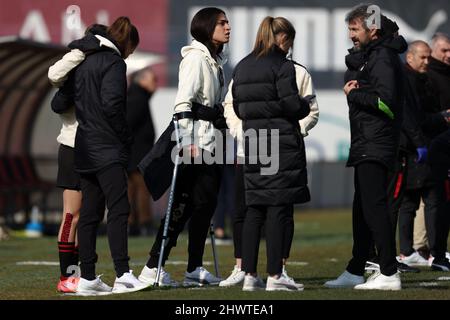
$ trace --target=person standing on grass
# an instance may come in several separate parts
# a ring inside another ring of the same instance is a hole
[[[79,295],[102,295],[106,294],[137,291],[147,286],[137,280],[129,268],[127,233],[129,206],[127,194],[127,180],[126,169],[130,152],[131,136],[126,121],[126,102],[127,96],[126,65],[124,61],[135,49],[139,42],[139,36],[136,28],[127,17],[120,17],[107,29],[106,36],[96,36],[100,41],[101,50],[87,56],[74,72],[76,117],[79,123],[75,139],[75,167],[81,178],[82,203],[78,225],[78,234],[81,276],[77,290]],[[95,265],[97,261],[96,246],[97,229],[104,217],[104,211],[99,209],[104,207],[105,201],[108,209],[107,232],[110,249],[116,273],[116,277],[113,289],[105,284],[95,273]]]
[[[84,60],[86,56],[100,49],[100,41],[94,35],[105,36],[107,27],[103,25],[95,24],[88,27],[83,38],[72,42],[68,47],[73,49],[49,68],[48,75],[50,82],[56,87],[60,88],[51,101],[52,110],[60,116],[63,124],[57,140],[60,144],[58,155],[57,187],[63,189],[63,215],[58,235],[58,244],[60,268],[60,279],[57,285],[57,291],[64,293],[76,293],[79,278],[70,267],[77,266],[79,261],[77,237],[77,227],[82,200],[80,176],[75,170],[74,161],[74,153],[75,137],[78,124],[75,116],[73,70]]]
[[[170,218],[168,239],[162,259],[163,266],[176,242],[186,222],[190,218],[189,230],[188,263],[183,284],[189,286],[217,285],[221,280],[203,267],[203,253],[211,219],[217,204],[217,200],[221,179],[221,166],[216,163],[209,164],[203,161],[221,150],[216,150],[215,133],[215,121],[204,119],[197,113],[194,118],[185,117],[179,120],[181,140],[183,148],[183,157],[190,159],[190,163],[180,164],[181,168],[176,183],[176,190],[175,201]],[[191,44],[181,49],[182,60],[179,69],[179,79],[177,95],[175,101],[175,115],[179,115],[196,113],[194,105],[208,113],[217,111],[216,105],[220,105],[223,100],[224,87],[223,66],[226,60],[223,50],[225,44],[229,42],[231,29],[224,11],[218,8],[210,7],[202,9],[196,13],[191,22],[191,34],[194,39]],[[156,279],[165,219],[162,219],[156,239],[151,249],[149,258],[138,279],[149,284],[154,284]],[[162,268],[159,280],[159,286],[177,286],[178,284],[170,278],[170,274]],[[180,195],[180,202],[177,195]]]
[[[351,133],[351,146],[347,166],[355,167],[355,192],[353,204],[353,242],[352,258],[349,262],[345,271],[337,279],[325,282],[325,286],[330,288],[351,287],[358,289],[401,290],[400,274],[397,269],[396,246],[388,202],[388,190],[389,171],[393,171],[398,151],[404,95],[403,87],[404,81],[402,64],[398,54],[406,50],[406,43],[403,37],[386,32],[381,13],[377,24],[369,24],[369,20],[372,15],[368,5],[358,5],[346,15],[350,37],[354,45],[346,59],[346,63],[349,69],[345,75],[346,82],[344,89],[348,101]],[[363,276],[366,262],[370,257],[372,242],[374,240],[381,268],[365,281]]]
[[[237,149],[237,160],[235,165],[234,184],[235,203],[233,207],[234,211],[233,218],[233,233],[234,255],[236,263],[229,277],[220,282],[219,286],[225,287],[239,285],[244,281],[245,273],[242,269],[242,232],[245,219],[246,210],[245,197],[244,172],[243,164],[244,162],[244,152],[240,135],[242,128],[242,120],[237,117],[233,109],[233,102],[232,91],[233,81],[231,81],[228,90],[224,103],[224,112],[231,135],[237,138],[239,143]],[[301,97],[315,96],[315,92],[311,76],[305,67],[293,61],[296,75],[295,76],[298,92]],[[285,277],[289,277],[285,266],[290,253],[291,246],[294,233],[294,221],[293,216],[286,216],[285,227],[283,242],[283,267],[282,271]],[[310,110],[309,115],[299,121],[300,129],[303,138],[308,136],[309,132],[317,123],[319,119],[319,109],[317,99],[311,99]]]
[[[296,82],[296,74],[294,63],[285,57],[293,44],[296,31],[289,21],[282,17],[266,17],[259,26],[253,52],[239,62],[234,71],[231,89],[228,94],[226,119],[232,134],[239,137],[239,130],[256,132],[256,139],[249,138],[249,145],[245,145],[242,181],[237,181],[237,186],[243,182],[243,189],[239,197],[245,197],[246,212],[242,232],[242,269],[245,273],[243,291],[251,291],[264,288],[268,291],[295,291],[303,289],[303,285],[295,283],[293,279],[286,276],[282,271],[283,259],[290,244],[286,246],[285,235],[287,221],[292,219],[294,203],[303,203],[309,201],[310,195],[307,185],[306,162],[303,138],[298,120],[305,118],[310,112],[310,101],[300,97]],[[265,130],[269,130],[267,139],[278,139],[264,142],[271,146],[278,143],[279,150],[271,149],[271,158],[278,157],[280,167],[266,175],[262,173],[265,166],[260,162],[262,154],[254,153],[255,149],[251,146]],[[257,275],[257,265],[261,226],[266,224],[267,262],[267,271],[269,275],[266,286]],[[257,158],[258,164],[251,164]],[[279,138],[274,132],[280,132]],[[241,124],[236,118],[242,120]],[[228,107],[233,104],[233,109]]]

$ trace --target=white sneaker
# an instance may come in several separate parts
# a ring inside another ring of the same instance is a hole
[[[226,279],[220,282],[219,285],[221,287],[228,287],[237,285],[243,282],[245,277],[245,272],[241,270],[241,268],[236,265],[235,265],[233,270],[229,277]]]
[[[149,286],[149,284],[140,281],[133,275],[132,270],[129,270],[129,272],[125,273],[119,278],[116,277],[112,291],[114,293],[122,293],[133,292],[141,290]]]
[[[185,272],[185,278],[183,284],[185,286],[195,286],[214,285],[218,285],[222,279],[217,277],[216,277],[208,271],[203,267],[197,267],[194,271],[190,272]]]
[[[94,296],[107,295],[112,294],[112,288],[104,283],[100,278],[102,276],[100,275],[93,280],[87,280],[83,278],[80,278],[77,288],[76,293],[76,295],[85,296]]]
[[[299,289],[296,284],[292,278],[287,277],[282,273],[278,279],[270,276],[267,278],[266,291],[303,291],[303,286]]]
[[[364,278],[363,276],[359,276],[352,274],[347,271],[344,271],[337,279],[328,281],[324,284],[325,287],[332,288],[352,288],[357,285],[365,283],[364,282]]]
[[[149,286],[154,284],[156,282],[157,274],[157,267],[151,268],[149,268],[145,265],[141,272],[141,273],[138,278],[141,282],[148,284]],[[159,286],[162,287],[177,287],[179,286],[178,282],[172,280],[170,274],[167,272],[162,268],[161,267],[159,281]]]
[[[415,252],[408,256],[403,255],[401,254],[397,259],[398,262],[403,263],[409,266],[428,266],[428,260],[427,260],[420,255],[416,250]]]
[[[292,277],[288,276],[287,272],[285,267],[283,265],[283,268],[282,273],[284,277],[288,278],[294,283],[297,288],[297,290],[302,290],[304,289],[304,285],[300,283],[296,283],[294,279]]]
[[[250,275],[245,275],[245,272],[244,274],[244,278],[243,291],[249,291],[264,290],[266,287],[266,285],[261,278]]]
[[[355,286],[354,289],[369,290],[401,290],[401,284],[400,273],[398,272],[390,276],[385,276],[380,272],[376,272],[369,277],[365,283],[361,284]]]

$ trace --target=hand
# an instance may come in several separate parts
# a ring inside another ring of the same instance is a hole
[[[428,152],[427,147],[420,147],[416,149],[417,155],[416,163],[423,163],[425,162],[427,158],[427,154]]]
[[[193,144],[190,145],[185,147],[183,152],[187,152],[190,157],[195,158],[199,156],[200,154],[200,152],[198,146],[197,146]]]
[[[357,80],[349,80],[345,85],[343,89],[346,95],[348,95],[349,94],[351,90],[359,88],[359,86]]]
[[[448,124],[450,125],[450,109],[448,109],[446,110],[441,112],[442,115],[447,123]]]

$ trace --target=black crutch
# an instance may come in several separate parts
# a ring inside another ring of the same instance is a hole
[[[159,286],[159,281],[163,258],[165,246],[166,244],[168,231],[172,208],[174,200],[176,181],[178,170],[178,165],[180,157],[179,154],[179,145],[180,141],[178,123],[178,119],[177,115],[173,115],[173,122],[176,139],[176,144],[177,150],[175,160],[173,173],[169,195],[168,204],[166,212],[162,239],[160,251],[159,255],[157,273],[156,280],[153,286]]]
[[[210,233],[212,249],[213,256],[215,269],[215,276],[219,278],[218,262],[217,257],[216,249],[215,238],[214,226],[212,222],[211,221],[210,228]]]

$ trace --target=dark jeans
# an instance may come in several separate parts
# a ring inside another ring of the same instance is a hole
[[[381,273],[387,276],[393,275],[397,272],[396,249],[391,217],[389,211],[387,190],[388,184],[388,173],[386,168],[381,164],[374,162],[363,162],[355,166],[355,190],[352,215],[353,221],[353,236],[354,242],[352,252],[353,256],[347,267],[347,271],[353,274],[362,276],[364,274],[365,264],[369,257],[372,245],[374,240],[378,254]]]
[[[81,188],[83,197],[78,226],[79,256],[80,260],[81,276],[87,280],[91,280],[95,279],[95,263],[97,262],[96,245],[97,230],[104,217],[105,199],[108,210],[107,223],[107,232],[110,249],[117,277],[119,277],[124,273],[129,271],[128,261],[129,261],[128,253],[127,232],[129,209],[129,204],[127,194],[127,178],[125,168],[119,165],[112,165],[95,173],[89,174],[81,174]]]
[[[267,273],[270,275],[280,274],[282,271],[283,247],[284,238],[283,233],[286,216],[292,216],[293,212],[293,205],[270,207],[260,206],[248,206],[243,229],[243,239],[242,243],[243,247],[242,268],[246,273],[257,273],[257,268],[260,237],[261,227],[265,222],[267,262]]]
[[[210,165],[204,164],[188,164],[181,167],[177,178],[175,199],[173,205],[169,224],[168,237],[164,251],[163,262],[163,266],[168,257],[172,248],[176,246],[178,237],[184,228],[186,223],[190,218],[189,229],[189,235],[188,254],[189,254],[187,271],[191,272],[198,267],[203,265],[203,257],[205,242],[213,215],[217,204],[217,199],[221,178],[221,166],[214,164]],[[150,251],[150,257],[147,263],[148,268],[157,268],[164,227],[165,218],[162,218],[156,239]]]
[[[414,241],[413,237],[414,233],[414,219],[416,215],[416,212],[419,207],[421,197],[425,204],[425,225],[430,248],[434,248],[436,241],[436,224],[438,200],[436,189],[435,187],[425,187],[420,189],[408,190],[406,191],[399,214],[399,229],[400,249],[400,253],[407,256],[411,255],[415,251],[413,247]],[[434,257],[435,253],[430,252]]]

